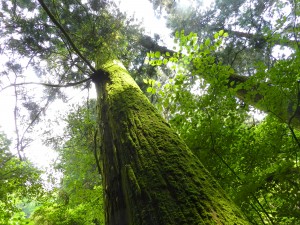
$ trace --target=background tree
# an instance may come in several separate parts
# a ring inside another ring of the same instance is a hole
[[[168,18],[170,27],[175,31],[185,29],[187,33],[192,32],[196,32],[201,39],[211,38],[214,33],[220,30],[224,30],[229,33],[229,37],[226,42],[224,49],[216,60],[219,60],[233,67],[237,74],[241,75],[250,76],[255,74],[255,64],[259,61],[265,62],[268,68],[272,66],[276,60],[272,53],[275,46],[288,46],[292,51],[299,47],[297,42],[298,34],[297,30],[299,26],[297,18],[298,13],[297,2],[293,1],[247,1],[249,0],[235,1],[226,0],[213,2],[209,8],[205,9],[196,6],[201,5],[201,1],[195,1],[195,4],[184,8],[179,5],[173,9]]]

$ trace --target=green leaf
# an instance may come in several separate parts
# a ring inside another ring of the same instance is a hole
[[[149,93],[151,93],[153,89],[152,87],[148,87],[146,91]]]
[[[149,79],[148,82],[149,85],[154,86],[154,85],[156,81],[153,79]]]
[[[210,38],[207,38],[205,41],[205,46],[209,46],[211,42]]]
[[[223,37],[228,37],[228,33],[226,33],[228,32],[224,33]]]
[[[216,34],[215,32],[214,37],[216,40],[219,36],[219,34],[217,33]]]
[[[161,53],[158,51],[155,52],[155,57],[158,58],[161,56]]]
[[[224,32],[224,30],[220,30],[218,34],[219,36],[223,36]]]
[[[210,46],[210,48],[208,48],[212,51],[215,51],[216,50],[216,46]]]
[[[143,81],[146,85],[148,82],[148,80],[147,79],[143,79]]]

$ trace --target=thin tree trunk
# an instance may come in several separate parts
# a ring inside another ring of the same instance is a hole
[[[238,208],[227,197],[219,185],[210,175],[199,160],[192,153],[181,139],[165,121],[144,95],[123,66],[118,61],[111,61],[103,67],[105,71],[94,79],[98,95],[100,140],[101,138],[101,152],[103,164],[103,178],[106,225],[159,225],[176,224],[180,225],[207,224],[239,224],[244,225],[248,223]]]

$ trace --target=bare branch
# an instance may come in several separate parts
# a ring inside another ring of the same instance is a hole
[[[93,74],[92,76],[83,80],[77,82],[69,83],[68,83],[64,85],[58,84],[43,83],[37,82],[27,82],[17,83],[11,84],[1,89],[0,92],[10,87],[14,87],[24,85],[40,85],[48,87],[64,88],[69,87],[76,86],[80,84],[84,83],[90,80],[92,80],[93,76],[92,78]]]

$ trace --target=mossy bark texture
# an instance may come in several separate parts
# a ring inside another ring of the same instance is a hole
[[[122,65],[116,61],[111,61],[103,67],[106,73],[100,74],[98,78],[94,80],[97,89],[99,104],[99,124],[101,143],[101,153],[103,164],[103,174],[106,224],[111,225],[166,225],[223,224],[227,225],[236,224],[244,225],[249,224],[244,218],[241,212],[226,196],[219,185],[209,174],[198,159],[192,153],[185,144],[151,104]]]

